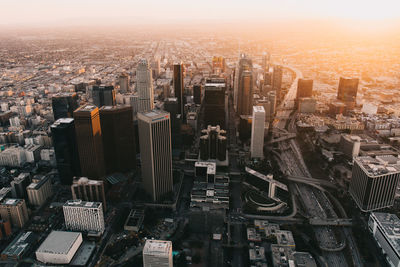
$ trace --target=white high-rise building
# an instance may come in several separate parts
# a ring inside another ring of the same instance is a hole
[[[80,231],[92,231],[96,232],[103,233],[105,228],[103,212],[102,203],[100,202],[89,202],[78,200],[68,200],[63,206],[63,210],[65,221],[66,228],[71,230]]]
[[[147,239],[143,251],[143,263],[144,267],[173,267],[172,248],[172,241],[152,240]]]
[[[171,135],[170,113],[159,110],[154,110],[147,112],[142,112],[138,113],[139,140],[140,140],[141,165],[142,177],[145,190],[152,196],[153,201],[157,201],[163,195],[172,191],[173,187],[172,160]]]
[[[251,142],[251,146],[250,150],[252,159],[253,158],[263,158],[264,135],[265,121],[265,111],[263,106],[254,106],[253,108],[252,123]]]
[[[147,60],[142,58],[139,63],[136,72],[136,90],[139,95],[139,112],[145,112],[154,109],[154,97],[153,86],[152,71]]]

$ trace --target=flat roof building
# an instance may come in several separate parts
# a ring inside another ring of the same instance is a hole
[[[22,228],[29,218],[28,217],[28,213],[25,201],[24,199],[20,199],[6,198],[0,205],[0,214],[2,219],[9,220],[11,223],[13,227]]]
[[[63,205],[63,209],[65,221],[66,228],[73,230],[90,232],[103,233],[105,228],[104,221],[103,210],[101,202],[89,202],[78,200],[69,200]]]
[[[144,267],[173,267],[172,250],[172,241],[152,240],[147,239],[143,251],[143,263]]]
[[[365,212],[392,206],[394,203],[395,193],[400,176],[400,161],[398,157],[390,156],[378,156],[374,158],[367,156],[354,158],[354,163],[352,173],[352,178],[350,183],[349,192],[360,209]]]
[[[368,223],[368,227],[382,251],[384,255],[390,266],[394,266],[399,267],[400,265],[400,220],[395,214],[385,213],[371,212]]]
[[[47,237],[36,251],[36,259],[44,263],[57,264],[69,264],[72,259],[80,246],[82,242],[82,234],[78,232],[52,231]]]

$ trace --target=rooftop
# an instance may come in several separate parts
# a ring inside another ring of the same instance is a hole
[[[53,231],[52,231],[43,242],[37,250],[36,252],[56,254],[68,254],[68,253],[72,247],[82,235],[80,232]]]
[[[77,199],[78,200],[69,200],[63,205],[66,206],[78,207],[93,208],[98,208],[102,206],[101,202],[88,202]]]
[[[34,234],[31,232],[22,232],[2,251],[2,255],[5,255],[13,257],[21,257],[29,248],[34,242],[35,238],[36,238]]]
[[[385,236],[385,239],[388,240],[391,245],[397,253],[398,254],[400,254],[400,220],[395,214],[385,213],[384,213],[375,212],[371,213],[370,217],[375,220],[380,228],[383,232]]]
[[[138,118],[142,120],[149,121],[156,121],[162,119],[169,119],[170,114],[167,112],[161,110],[153,109],[153,110],[146,112],[139,112],[138,114]]]
[[[147,239],[145,245],[143,249],[143,254],[148,255],[152,255],[159,256],[168,257],[171,252],[172,254],[172,242],[170,241],[155,240],[151,240]]]
[[[20,199],[7,198],[2,204],[3,205],[12,206],[16,206],[21,202],[24,200]]]
[[[400,164],[398,164],[398,161],[394,161],[397,163],[392,164],[389,162],[394,162],[392,158],[390,157],[383,156],[375,158],[373,158],[369,156],[364,156],[362,157],[356,157],[354,160],[368,176],[373,177],[384,175],[392,174],[396,173],[400,173]]]

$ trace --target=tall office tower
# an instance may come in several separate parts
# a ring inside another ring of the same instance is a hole
[[[111,106],[116,105],[116,94],[115,90],[113,86],[109,86],[101,85],[100,86],[96,85],[94,86],[93,87],[92,92],[93,104],[98,107],[105,106]]]
[[[152,196],[153,201],[157,201],[165,194],[172,191],[173,187],[172,159],[171,136],[170,114],[166,112],[158,110],[153,110],[153,111],[142,113],[138,113],[139,135],[141,156],[141,162],[142,178],[145,190]]]
[[[265,117],[265,111],[263,106],[253,106],[252,124],[251,141],[251,145],[250,150],[252,159],[253,158],[261,158],[261,160],[264,156],[263,150],[264,144],[264,139]]]
[[[99,179],[105,175],[104,162],[103,145],[101,127],[99,113],[99,109],[91,104],[82,106],[74,112],[75,128],[75,132],[76,134],[78,151],[82,175],[90,178]]]
[[[164,102],[164,110],[169,113],[170,113],[171,133],[172,146],[175,150],[175,148],[180,148],[182,144],[181,131],[182,119],[181,114],[177,113],[179,112],[179,106],[177,98],[166,98]]]
[[[122,73],[119,77],[119,87],[120,85],[119,92],[122,93],[126,93],[130,91],[129,86],[129,75],[125,73]]]
[[[337,99],[346,102],[356,102],[357,92],[358,88],[359,80],[358,78],[352,78],[354,79],[340,77],[338,90]]]
[[[139,96],[139,112],[144,112],[154,109],[154,94],[153,85],[152,72],[150,67],[146,59],[139,60],[139,63],[136,72],[136,90]]]
[[[68,200],[63,206],[63,210],[66,228],[75,231],[79,231],[103,233],[105,228],[102,203],[100,202],[87,202],[80,200]]]
[[[270,58],[270,54],[266,52],[263,52],[262,59],[262,65],[261,63],[262,71],[264,72],[268,72],[269,70]]]
[[[225,100],[226,82],[224,78],[210,78],[206,80],[205,86],[204,107],[204,123],[207,125],[214,125],[212,126],[220,125],[221,127],[225,127],[225,106],[226,102]]]
[[[131,106],[132,108],[133,119],[135,120],[137,116],[137,112],[139,111],[139,96],[136,94],[129,94],[124,96],[124,104],[127,105]]]
[[[267,71],[265,72],[264,73],[264,87],[266,88],[270,88],[271,91],[272,89],[272,72]]]
[[[242,98],[243,93],[243,89],[247,86],[246,90],[251,90],[251,94],[252,96],[252,91],[253,83],[252,74],[246,78],[247,79],[242,79],[242,75],[244,71],[249,71],[252,73],[252,60],[248,58],[245,54],[241,54],[240,57],[237,68],[235,72],[234,98],[234,104],[236,108],[237,113],[242,116],[242,106],[240,102]],[[248,80],[251,75],[251,79],[250,81]],[[242,83],[245,82],[246,86]]]
[[[273,71],[272,86],[272,90],[276,91],[277,100],[278,99],[280,99],[281,95],[282,78],[283,74],[282,66],[276,65],[278,66],[274,66]]]
[[[194,103],[200,105],[201,103],[202,89],[202,85],[200,84],[195,84],[194,86],[193,84],[193,89]]]
[[[99,109],[100,116],[101,130],[103,141],[103,147],[106,172],[108,174],[119,172],[123,173],[136,168],[136,157],[135,142],[132,109],[130,106],[104,106]]]
[[[272,117],[275,114],[276,110],[276,106],[277,100],[276,93],[275,91],[271,91],[269,92],[268,92],[267,96],[270,101],[271,105],[271,108],[270,113]]]
[[[18,199],[8,198],[3,201],[0,205],[0,216],[3,220],[7,220],[11,222],[12,227],[22,228],[29,218],[28,216],[28,212],[25,201],[24,199]]]
[[[152,63],[152,67],[154,75],[153,76],[157,78],[160,74],[160,60],[159,58],[155,58]]]
[[[76,139],[75,130],[75,124],[73,118],[61,118],[54,122],[50,127],[52,135],[52,139],[55,152],[57,167],[61,183],[65,185],[70,185],[74,176],[80,175],[80,166],[77,143]]]
[[[61,93],[54,95],[52,98],[52,107],[54,118],[54,120],[57,120],[61,118],[72,118],[74,110],[78,108],[79,107],[78,102],[78,97],[76,93]]]
[[[250,115],[251,113],[252,108],[253,104],[253,76],[252,72],[245,69],[241,74],[238,101],[238,106],[237,110],[239,115]]]
[[[297,91],[297,101],[299,98],[308,97],[312,97],[313,89],[313,80],[309,79],[300,79],[298,80]]]
[[[28,173],[20,173],[18,176],[13,179],[10,183],[12,190],[12,197],[15,198],[23,199],[27,200],[27,196],[26,187],[31,183],[30,174]]]
[[[178,113],[182,115],[182,119],[184,116],[184,101],[183,97],[184,83],[184,79],[183,75],[184,69],[183,64],[176,64],[175,63],[173,72],[174,94],[178,101],[178,105],[179,109],[178,108]]]
[[[172,248],[172,241],[153,240],[147,239],[145,245],[143,249],[143,267],[173,267]]]
[[[377,156],[373,158],[369,156],[358,157],[354,158],[354,163],[352,173],[352,178],[350,184],[349,191],[358,206],[362,211],[367,212],[392,206],[394,204],[395,194],[400,175],[400,162],[398,158],[390,155],[386,156]]]
[[[85,201],[94,202],[101,202],[103,206],[104,212],[106,209],[106,204],[105,193],[104,182],[96,180],[91,180],[85,177],[76,177],[73,182],[71,186],[72,197],[74,201],[78,199]]]
[[[26,189],[27,189],[28,198],[31,205],[36,206],[41,206],[52,196],[53,192],[52,187],[51,180],[49,176],[37,175],[33,177],[32,182]]]
[[[219,74],[225,72],[225,58],[224,58],[221,56],[214,56],[212,59],[212,69],[214,74]]]
[[[221,129],[220,126],[213,126],[209,125],[207,129],[203,129],[201,132],[200,143],[200,159],[205,161],[210,159],[213,160],[224,161],[228,158],[226,157],[227,153],[227,146],[226,131]]]

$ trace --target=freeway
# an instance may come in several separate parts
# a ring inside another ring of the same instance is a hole
[[[344,254],[341,250],[345,247],[347,238],[347,246],[349,246],[353,259],[352,264],[359,266],[363,265],[360,259],[358,251],[353,240],[351,232],[340,229],[340,237],[337,236],[330,226],[313,226],[315,237],[322,251],[323,256],[328,266],[348,266]],[[332,205],[324,192],[315,187],[311,187],[303,183],[298,183],[297,188],[300,198],[304,205],[306,216],[310,218],[314,218],[322,221],[334,219],[339,219],[334,210]],[[293,177],[301,177],[307,179],[313,179],[305,164],[300,150],[295,140],[291,139],[287,139],[277,144],[281,151],[279,158],[279,163],[283,172]],[[280,130],[284,130],[288,121],[293,122],[291,115],[295,109],[294,102],[296,96],[298,79],[303,77],[300,71],[290,66],[286,65],[284,67],[292,70],[297,75],[277,110],[277,116],[273,122],[273,126],[276,131]]]

